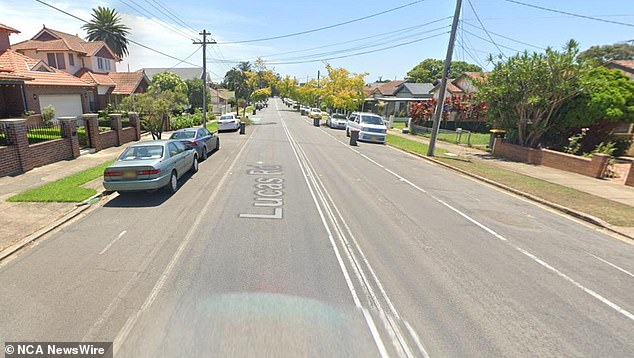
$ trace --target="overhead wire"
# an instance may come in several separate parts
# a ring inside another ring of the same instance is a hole
[[[147,18],[151,21],[161,26],[170,31],[174,32],[182,37],[186,38],[189,40],[194,40],[194,38],[189,34],[175,27],[169,25],[172,25],[158,20],[160,19],[145,9],[132,0],[118,0],[123,4],[132,10],[139,15]],[[126,2],[130,1],[131,3]]]
[[[541,50],[545,50],[547,48],[545,48],[532,44],[519,40],[491,31],[489,31],[489,33],[501,38],[514,42],[521,44]],[[463,23],[470,26],[478,29],[483,30],[483,29],[473,24],[472,24],[465,20],[462,20]]]
[[[472,3],[471,0],[467,0],[468,3],[471,9],[482,29],[485,32],[491,43],[493,43],[499,52],[500,55],[504,57],[506,56],[504,53],[489,33],[488,31],[481,20],[480,20],[479,16]]]
[[[515,0],[503,0],[503,1],[537,9],[550,12],[558,13],[570,16],[587,19],[595,21],[620,25],[631,27],[634,27],[634,24],[611,20],[604,19],[596,17],[580,14],[570,12],[541,6],[523,2]]]
[[[127,41],[143,48],[151,51],[166,57],[179,61],[183,59],[168,54],[164,52],[143,44],[129,38],[128,37]],[[42,0],[35,0],[35,1],[51,8],[66,15],[76,19],[84,23],[88,23],[90,22],[66,11],[48,3]],[[183,60],[182,63],[186,63],[193,66],[198,67],[202,67],[196,64]],[[111,31],[105,30],[107,33],[114,34]]]
[[[418,0],[406,4],[385,10],[380,12],[346,21],[330,25],[308,30],[281,35],[269,37],[252,39],[248,40],[233,41],[220,43],[218,44],[232,44],[249,43],[266,41],[297,36],[316,32],[334,28],[357,22],[375,17],[402,9],[425,1],[426,0]]]
[[[482,37],[467,30],[464,30],[466,33],[472,36],[489,43],[494,43],[489,40],[489,39]],[[523,52],[521,51],[504,45],[497,45],[500,47],[513,51],[518,52]]]

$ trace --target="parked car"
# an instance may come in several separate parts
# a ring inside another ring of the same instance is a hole
[[[197,150],[199,160],[206,160],[209,152],[218,150],[220,146],[220,141],[218,136],[214,133],[209,131],[205,128],[186,128],[173,132],[169,139],[179,140],[188,147]]]
[[[328,117],[326,124],[331,128],[345,129],[346,127],[347,121],[347,117],[343,114],[337,113],[335,113]]]
[[[311,108],[308,114],[309,117],[313,119],[316,118],[321,119],[322,115],[322,113],[320,109],[318,108]]]
[[[190,171],[194,173],[198,171],[198,153],[194,150],[187,147],[181,142],[177,140],[155,140],[132,145],[125,149],[115,162],[105,169],[103,185],[106,190],[122,192],[151,190],[165,188],[172,193],[178,191],[178,181],[186,172]]]
[[[240,121],[235,114],[224,114],[219,118],[218,123],[218,131],[225,130],[238,130],[240,127]]]
[[[300,107],[300,111],[301,115],[308,115],[310,111],[310,108],[306,106],[301,105],[303,106]]]
[[[385,143],[387,128],[381,116],[370,113],[358,112],[352,112],[348,118],[346,125],[346,135],[350,137],[350,130],[359,130],[359,135],[358,140],[363,141]]]

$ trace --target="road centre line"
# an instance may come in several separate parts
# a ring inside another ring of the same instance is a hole
[[[119,233],[117,237],[113,240],[100,252],[99,251],[99,255],[103,255],[111,246],[124,236],[127,232],[128,231],[124,230],[120,233]]]
[[[382,340],[372,317],[362,306],[342,257],[333,237],[332,233],[327,223],[322,210],[318,202],[313,189],[309,181],[308,176],[293,142],[292,137],[280,113],[277,101],[275,102],[276,110],[281,121],[282,127],[292,149],[312,198],[321,220],[322,224],[327,232],[330,243],[343,275],[354,302],[355,306],[362,310],[364,317],[381,357],[390,357]]]
[[[587,288],[546,262],[526,250],[514,245],[510,245],[513,248],[572,284],[629,319],[634,321],[634,315],[621,307],[592,290]],[[342,142],[338,139],[325,131],[321,131],[332,138],[337,142],[393,175],[407,183],[414,188],[424,193],[428,194],[431,198],[445,206],[495,237],[503,241],[509,241],[485,225],[472,218],[468,215],[450,205],[404,178],[398,174],[386,168],[364,154]]]
[[[165,283],[168,277],[191,240],[199,226],[202,220],[206,215],[212,203],[232,171],[239,158],[250,143],[256,130],[254,129],[251,135],[247,139],[242,147],[235,157],[226,171],[218,182],[202,209],[197,216],[194,222],[190,228],[158,280],[150,293],[140,308],[135,313],[130,316],[113,341],[113,355],[116,356],[117,352],[140,317],[142,313],[148,309],[152,304]]]
[[[606,264],[632,277],[634,277],[634,274],[606,260],[599,257],[588,252],[588,256],[589,255],[600,261],[604,262]]]

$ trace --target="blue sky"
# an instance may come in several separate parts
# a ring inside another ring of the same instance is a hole
[[[302,80],[326,71],[321,59],[371,51],[432,36],[436,37],[383,51],[327,61],[335,67],[344,67],[353,72],[368,72],[367,80],[403,78],[412,67],[425,58],[444,58],[455,1],[445,0],[427,0],[396,11],[340,27],[304,35],[269,41],[211,46],[208,50],[208,65],[215,80],[221,78],[232,65],[217,60],[252,60],[261,55],[281,75],[290,75]],[[198,48],[189,39],[194,36],[193,30],[207,29],[219,43],[263,38],[307,30],[347,21],[410,3],[415,0],[381,1],[338,1],[328,0],[314,1],[296,0],[242,1],[108,0],[44,0],[82,18],[90,18],[91,8],[99,5],[113,7],[121,13],[125,23],[133,29],[130,38],[183,60]],[[583,49],[596,44],[610,44],[634,39],[634,27],[598,22],[530,8],[500,0],[470,0],[486,29],[490,32],[542,48],[549,46],[560,48],[570,38],[575,38]],[[81,22],[31,0],[0,0],[0,22],[18,29],[23,33],[11,36],[12,43],[28,39],[41,29],[42,25],[82,36]],[[634,25],[634,3],[630,0],[519,0],[543,6]],[[465,23],[459,33],[454,59],[486,65],[487,54],[499,52],[495,45],[486,41],[488,37],[480,26],[468,1],[464,0],[462,18]],[[131,44],[130,56],[117,66],[119,71],[134,70],[144,67],[190,66]],[[490,34],[507,56],[518,50],[537,49]],[[202,50],[189,57],[188,62],[202,65]],[[313,63],[285,64],[316,59]],[[177,19],[166,16],[171,12]]]

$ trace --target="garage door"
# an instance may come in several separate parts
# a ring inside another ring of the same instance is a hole
[[[83,114],[81,98],[81,95],[77,94],[67,94],[63,95],[40,95],[39,98],[40,105],[40,109],[42,109],[51,104],[55,109],[56,117],[67,116],[80,116]]]

